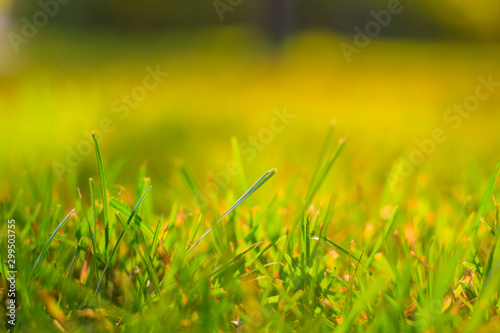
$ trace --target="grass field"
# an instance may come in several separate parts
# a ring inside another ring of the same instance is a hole
[[[3,158],[0,168],[1,262],[0,296],[7,313],[10,265],[15,256],[16,325],[18,332],[49,332],[53,331],[188,332],[498,332],[500,307],[499,188],[497,180],[500,164],[499,116],[500,45],[375,40],[348,65],[337,47],[345,38],[312,31],[294,36],[279,47],[272,47],[256,32],[238,29],[211,29],[204,32],[182,32],[154,36],[66,35],[48,31],[31,41],[24,53],[0,69],[0,152]],[[9,328],[7,315],[0,331]],[[141,96],[127,102],[125,95]]]

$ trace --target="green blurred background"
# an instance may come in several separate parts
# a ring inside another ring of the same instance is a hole
[[[454,131],[442,120],[445,111],[475,92],[479,75],[500,81],[500,19],[500,2],[493,0],[473,2],[458,0],[435,1],[425,0],[401,1],[402,10],[348,62],[340,49],[341,42],[353,44],[356,26],[362,28],[373,19],[371,12],[387,9],[389,1],[218,1],[94,1],[70,0],[66,4],[58,3],[57,13],[16,49],[12,44],[13,33],[22,37],[23,26],[43,9],[37,1],[0,1],[0,130],[1,176],[0,200],[15,196],[24,179],[40,179],[53,171],[54,163],[65,163],[69,150],[74,149],[107,117],[115,128],[103,136],[101,148],[107,167],[121,170],[113,183],[126,185],[135,183],[140,166],[146,161],[155,191],[155,200],[160,204],[181,196],[189,203],[191,199],[176,171],[180,158],[191,167],[200,183],[206,183],[208,173],[223,171],[232,157],[230,139],[233,135],[242,143],[268,127],[276,109],[286,109],[296,117],[247,163],[250,178],[255,179],[271,167],[277,167],[280,176],[271,190],[282,188],[292,179],[305,184],[315,164],[327,126],[333,120],[337,121],[340,136],[349,133],[350,139],[338,171],[349,188],[359,187],[359,199],[383,200],[382,190],[394,162],[415,149],[414,141],[428,138],[435,127],[444,127],[449,137],[405,182],[447,186],[463,176],[464,169],[490,174],[500,147],[498,136],[500,91],[493,93]],[[170,74],[122,119],[113,110],[113,102],[143,82],[148,66]],[[89,176],[97,177],[95,157],[93,151],[64,174],[61,181],[55,176],[58,199],[63,201],[69,190],[86,183]]]

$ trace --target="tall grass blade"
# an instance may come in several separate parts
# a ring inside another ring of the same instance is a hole
[[[500,160],[499,160],[495,169],[491,177],[487,188],[477,213],[473,229],[471,233],[471,240],[473,240],[481,223],[481,218],[483,218],[489,201],[491,199],[491,195],[496,181],[496,179],[500,170]]]
[[[152,245],[150,253],[151,258],[153,258],[156,247],[158,243],[159,232],[163,216],[163,213],[160,217],[156,227],[155,232],[153,238]]]
[[[96,289],[95,290],[95,294],[97,294],[104,276],[107,270],[116,251],[119,246],[124,234],[124,230],[122,230],[112,251],[107,261],[97,285]],[[130,215],[128,219],[126,224],[129,225],[135,214],[138,208],[145,196],[151,188],[151,186],[146,189],[146,190],[143,194]]]
[[[311,184],[309,188],[308,192],[301,208],[297,214],[293,224],[294,229],[303,218],[303,214],[310,205],[315,195],[318,190],[335,162],[340,155],[347,141],[347,137],[343,137],[345,138],[340,139],[336,147],[324,164],[321,168],[317,168],[319,171],[312,177]]]
[[[145,223],[144,222],[141,217],[136,214],[134,214],[132,218],[132,221],[140,227],[150,239],[154,239],[154,233],[150,227]],[[110,202],[110,206],[115,209],[119,212],[126,216],[131,216],[132,211],[122,202],[115,198],[111,198]]]
[[[82,196],[79,188],[78,187],[78,192],[82,209],[84,217],[88,225],[89,232],[90,234],[93,252],[93,257],[94,267],[96,278],[96,282],[98,278],[97,258],[97,254],[96,249],[94,231],[93,233],[92,228],[87,216]]]
[[[321,149],[315,169],[313,173],[313,176],[311,180],[311,185],[315,181],[319,174],[320,169],[322,165],[327,151],[331,141],[332,141],[335,130],[336,125],[335,121],[332,121],[329,127],[324,141]]]
[[[193,248],[197,246],[202,239],[225,217],[230,213],[238,206],[243,202],[259,188],[265,183],[276,173],[276,169],[272,169],[267,172],[248,189],[227,211],[218,219],[216,223],[211,226],[196,242],[187,250],[186,254],[188,254]]]
[[[394,206],[391,216],[389,220],[386,224],[383,231],[373,249],[366,263],[366,267],[370,267],[374,259],[384,240],[387,236],[389,232],[396,217],[398,209],[398,206]]]
[[[152,281],[154,287],[157,292],[158,297],[161,299],[161,294],[159,284],[156,276],[154,270],[150,256],[148,254],[148,250],[147,246],[144,241],[142,236],[143,245],[145,250],[145,256],[137,245],[137,240],[138,236],[134,234],[134,232],[130,229],[129,224],[125,222],[119,214],[117,214],[117,218],[123,228],[123,233],[129,233],[133,237],[134,241],[132,242],[132,246],[139,255],[145,264],[148,274]]]
[[[94,142],[99,171],[101,183],[101,191],[103,207],[103,215],[105,234],[105,253],[107,258],[108,254],[109,238],[109,231],[110,229],[108,211],[108,204],[107,191],[106,180],[101,156],[97,140],[94,133],[92,133],[93,140]]]
[[[44,256],[48,249],[51,243],[58,231],[59,231],[69,218],[75,211],[75,209],[73,209],[61,222],[55,229],[43,247],[41,252],[36,261],[31,271],[30,276],[30,277],[35,273],[38,266],[42,257]]]

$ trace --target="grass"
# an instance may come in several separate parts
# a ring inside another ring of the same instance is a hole
[[[175,202],[169,212],[157,213],[145,207],[151,181],[141,172],[137,190],[144,191],[132,211],[120,199],[121,191],[107,199],[108,191],[105,172],[97,141],[95,145],[101,184],[101,197],[96,194],[93,179],[89,180],[89,202],[85,202],[80,190],[73,192],[74,209],[53,229],[43,224],[44,229],[34,230],[32,226],[39,214],[26,211],[18,198],[10,206],[2,205],[2,215],[12,214],[30,219],[18,229],[18,244],[25,250],[19,253],[18,266],[33,268],[19,270],[17,289],[23,305],[18,309],[19,327],[25,331],[35,330],[54,331],[64,328],[69,331],[106,330],[140,332],[154,332],[162,328],[168,331],[306,331],[344,332],[374,330],[406,332],[494,330],[498,328],[500,259],[495,250],[498,236],[498,204],[496,214],[488,213],[500,164],[494,171],[478,209],[447,234],[439,234],[429,225],[416,223],[422,229],[409,231],[397,207],[392,208],[392,213],[382,217],[380,231],[374,231],[372,237],[362,237],[359,232],[348,239],[329,231],[338,206],[334,197],[323,205],[314,198],[346,145],[346,137],[331,148],[334,127],[330,128],[303,202],[291,203],[284,193],[279,194],[261,209],[253,205],[244,206],[243,202],[261,187],[263,191],[276,170],[267,171],[229,208],[224,208],[232,197],[222,198],[219,207],[226,211],[213,224],[199,212],[189,212]],[[47,198],[46,208],[56,223],[60,212],[71,208],[48,208],[53,204]],[[234,138],[232,144],[236,160],[244,166]],[[197,186],[191,176],[185,174],[187,186]],[[481,229],[487,216],[493,227]],[[240,177],[241,185],[247,185],[244,173]],[[195,241],[199,229],[206,231]],[[162,220],[162,213],[170,213],[168,219]]]
[[[224,331],[247,332],[499,332],[499,297],[500,275],[498,157],[498,92],[484,102],[455,133],[441,120],[442,112],[475,91],[477,76],[492,73],[496,81],[497,47],[450,45],[446,48],[414,43],[393,44],[375,39],[350,68],[337,53],[338,39],[310,32],[290,39],[278,55],[264,45],[254,48],[240,32],[231,29],[206,33],[203,45],[194,44],[188,36],[151,39],[147,53],[124,59],[119,54],[133,54],[128,42],[93,45],[65,39],[61,45],[77,44],[84,59],[66,58],[48,67],[51,73],[65,72],[48,76],[42,63],[15,77],[0,77],[0,108],[13,111],[0,127],[1,150],[7,158],[0,168],[5,183],[0,186],[0,216],[3,221],[16,218],[18,327],[21,332],[95,331],[138,332],[216,332]],[[407,156],[434,127],[446,128],[449,139],[396,189],[388,186],[385,176],[399,155]],[[145,66],[158,64],[172,75],[122,121],[108,109],[113,100],[142,81]],[[270,123],[273,108],[285,104],[297,117],[252,159],[247,159],[248,139]],[[93,147],[60,181],[51,168],[52,161],[65,162],[67,144],[74,149],[82,139]],[[116,131],[96,140],[87,129],[95,128],[103,116],[112,118]],[[222,187],[211,170],[223,170],[230,159],[238,172]],[[1,226],[1,274],[5,275],[7,229]],[[42,34],[29,45],[43,44],[48,62],[54,49]],[[109,63],[92,53],[109,48]],[[177,49],[168,47],[171,38],[185,41]],[[0,279],[0,298],[5,298],[6,280]],[[81,67],[98,69],[81,76]],[[202,87],[193,99],[193,85]],[[243,77],[242,86],[230,80]],[[328,121],[336,116],[338,126]]]

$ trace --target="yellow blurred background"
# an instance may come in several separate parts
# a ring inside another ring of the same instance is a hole
[[[126,184],[134,183],[141,163],[148,161],[148,173],[154,183],[164,184],[161,199],[170,199],[183,191],[175,165],[182,158],[193,170],[202,183],[210,172],[223,171],[232,157],[230,138],[234,135],[241,143],[258,135],[262,129],[268,127],[276,109],[285,109],[295,116],[282,132],[274,134],[273,139],[247,163],[250,178],[254,179],[271,167],[276,167],[282,177],[277,188],[291,178],[306,179],[316,162],[327,127],[333,119],[338,125],[337,135],[349,134],[349,141],[338,172],[352,184],[375,184],[378,196],[394,163],[416,149],[415,140],[428,139],[435,128],[443,128],[448,137],[407,180],[415,180],[418,174],[434,170],[431,181],[444,184],[471,166],[488,174],[498,157],[500,142],[498,136],[500,91],[493,91],[455,130],[443,118],[447,110],[476,92],[480,76],[500,83],[500,46],[497,42],[499,4],[493,0],[476,3],[449,0],[439,5],[429,1],[419,1],[420,7],[455,34],[429,38],[377,35],[347,62],[340,43],[354,44],[355,33],[310,27],[293,31],[276,44],[265,31],[250,25],[227,24],[155,29],[90,28],[70,29],[63,25],[48,25],[14,53],[8,38],[2,38],[0,56],[0,135],[1,171],[7,185],[2,189],[4,197],[15,191],[15,179],[32,173],[54,171],[54,163],[65,163],[69,150],[75,150],[104,119],[110,119],[113,130],[102,135],[102,153],[109,168],[121,168],[117,183]],[[112,104],[142,84],[148,67],[170,73],[135,106],[123,120]],[[78,164],[65,172],[59,185],[71,180],[83,184],[89,176],[97,177],[94,152],[83,156]],[[20,29],[14,14],[1,27],[3,35]],[[450,13],[459,14],[460,24]]]

